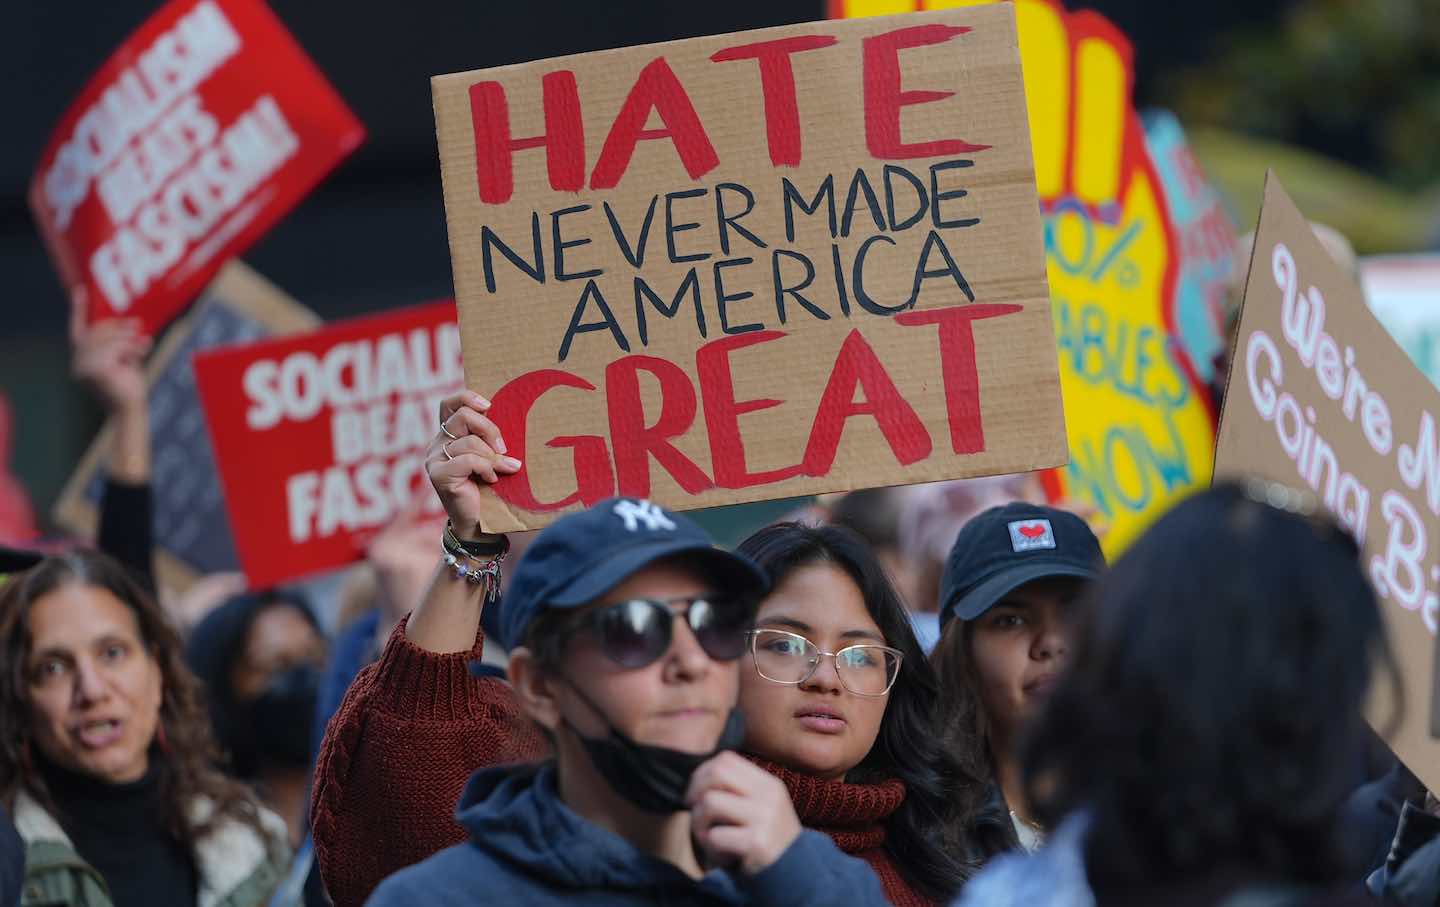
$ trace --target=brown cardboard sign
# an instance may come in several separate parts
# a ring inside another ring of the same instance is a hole
[[[191,310],[172,326],[146,365],[152,446],[152,473],[165,479],[151,483],[156,571],[162,586],[181,592],[200,574],[240,569],[227,521],[220,483],[191,364],[191,356],[196,350],[312,329],[320,324],[320,318],[239,260],[228,261]],[[103,463],[113,429],[107,424],[92,443],[62,493],[53,513],[57,524],[81,536],[93,536],[97,528],[104,469]]]
[[[1406,688],[1406,708],[1389,743],[1406,765],[1433,790],[1440,789],[1440,742],[1430,737],[1430,691],[1440,597],[1440,572],[1431,543],[1440,533],[1440,436],[1435,417],[1440,411],[1440,395],[1369,311],[1359,287],[1330,257],[1273,173],[1268,175],[1238,331],[1216,453],[1216,478],[1249,473],[1314,493],[1363,546],[1362,564],[1376,591]],[[1369,711],[1377,727],[1386,727],[1394,709],[1388,684],[1376,682]]]
[[[526,468],[486,489],[485,528],[499,532],[532,528],[613,494],[643,496],[682,509],[831,491],[1037,469],[1067,462],[1043,242],[1014,17],[1009,5],[882,18],[817,23],[608,51],[436,77],[432,85],[467,384],[490,398],[506,444]]]

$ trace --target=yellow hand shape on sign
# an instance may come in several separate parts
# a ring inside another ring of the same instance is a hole
[[[1179,497],[1210,481],[1215,427],[1205,391],[1174,338],[1175,285],[1178,253],[1175,233],[1131,98],[1132,74],[1130,43],[1111,23],[1093,12],[1067,12],[1050,0],[1015,0],[1038,190],[1041,200],[1071,461],[1052,481],[1052,494],[1065,502],[1092,506],[1109,529],[1104,540],[1108,554],[1115,554]],[[835,0],[847,16],[976,5],[992,0],[925,0],[920,4],[880,0]]]

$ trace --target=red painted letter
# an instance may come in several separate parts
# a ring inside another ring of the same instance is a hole
[[[653,457],[687,493],[695,495],[714,486],[708,477],[668,440],[686,433],[694,421],[697,405],[696,397],[688,375],[673,362],[655,357],[632,355],[613,362],[606,368],[606,392],[611,438],[614,450],[619,494],[644,498],[650,496],[649,457]],[[647,427],[638,374],[641,369],[653,374],[660,383],[660,413],[653,426]]]
[[[720,487],[738,489],[777,482],[801,473],[798,465],[757,473],[748,472],[743,441],[739,426],[739,416],[779,405],[784,401],[773,399],[736,401],[729,359],[730,351],[782,338],[785,332],[761,331],[725,337],[705,344],[696,353],[697,373],[703,399],[715,481]]]
[[[909,144],[902,142],[900,123],[901,107],[941,100],[954,95],[951,91],[903,90],[899,51],[906,48],[938,44],[971,30],[967,27],[930,24],[899,29],[864,39],[863,61],[864,103],[867,145],[872,155],[879,159],[902,159],[966,153],[984,150],[990,147],[955,139]]]
[[[908,465],[929,455],[933,445],[922,421],[898,390],[869,344],[857,329],[851,331],[842,345],[816,412],[804,458],[804,472],[812,477],[828,474],[834,462],[845,424],[854,415],[871,415],[879,426],[898,463]],[[864,390],[864,398],[860,403],[854,400],[857,385]]]
[[[1011,304],[978,304],[908,312],[895,316],[895,321],[903,325],[938,324],[942,372],[953,451],[958,454],[976,453],[985,450],[979,383],[975,360],[975,348],[971,323],[976,320],[1002,316],[1023,310],[1023,306]]]
[[[757,59],[760,71],[770,158],[775,166],[797,166],[801,162],[802,146],[793,69],[790,58],[792,54],[831,46],[837,43],[836,37],[815,35],[752,43],[724,49],[710,56],[713,62],[723,62],[746,59]]]
[[[538,512],[554,511],[578,503],[588,506],[614,495],[614,478],[605,439],[594,435],[557,437],[547,442],[546,447],[573,448],[577,491],[561,500],[544,504],[536,499],[528,479],[528,462],[526,458],[526,422],[530,410],[539,397],[555,387],[571,387],[593,392],[596,386],[566,371],[547,369],[528,373],[511,381],[492,397],[492,418],[500,429],[511,455],[527,463],[520,471],[491,486],[502,500],[517,507]]]
[[[503,204],[511,198],[513,191],[512,153],[517,150],[539,147],[546,148],[548,177],[552,190],[578,192],[583,188],[585,144],[576,79],[570,70],[545,74],[542,80],[546,134],[527,138],[511,138],[507,98],[500,83],[491,81],[474,84],[469,89],[475,145],[477,182],[481,201],[489,204]]]
[[[658,57],[642,69],[607,136],[590,181],[591,189],[614,188],[623,176],[639,140],[668,138],[672,141],[689,176],[695,180],[718,165],[718,157],[684,88],[665,59]],[[666,128],[653,130],[644,128],[652,109],[658,112]]]

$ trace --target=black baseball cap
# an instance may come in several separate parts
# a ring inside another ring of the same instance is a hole
[[[769,586],[762,570],[747,557],[718,548],[705,530],[691,520],[645,499],[610,498],[583,511],[562,517],[542,531],[522,556],[500,605],[500,641],[510,650],[521,644],[531,622],[546,610],[575,608],[595,600],[638,571],[659,560],[677,555],[689,555],[693,562],[717,584],[716,593],[759,600]]]
[[[947,559],[941,583],[940,622],[943,628],[950,619],[975,620],[1012,591],[1030,582],[1051,577],[1073,577],[1085,580],[1097,579],[1105,561],[1097,537],[1083,519],[1065,510],[1019,502],[989,509],[973,518],[961,529]]]

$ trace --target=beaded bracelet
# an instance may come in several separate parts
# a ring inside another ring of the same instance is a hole
[[[498,600],[501,580],[501,565],[508,555],[508,545],[494,556],[482,563],[463,549],[450,546],[448,537],[441,540],[445,566],[452,570],[457,581],[461,579],[477,585],[484,584],[483,599],[486,604]],[[471,567],[470,563],[480,563],[479,567]]]

